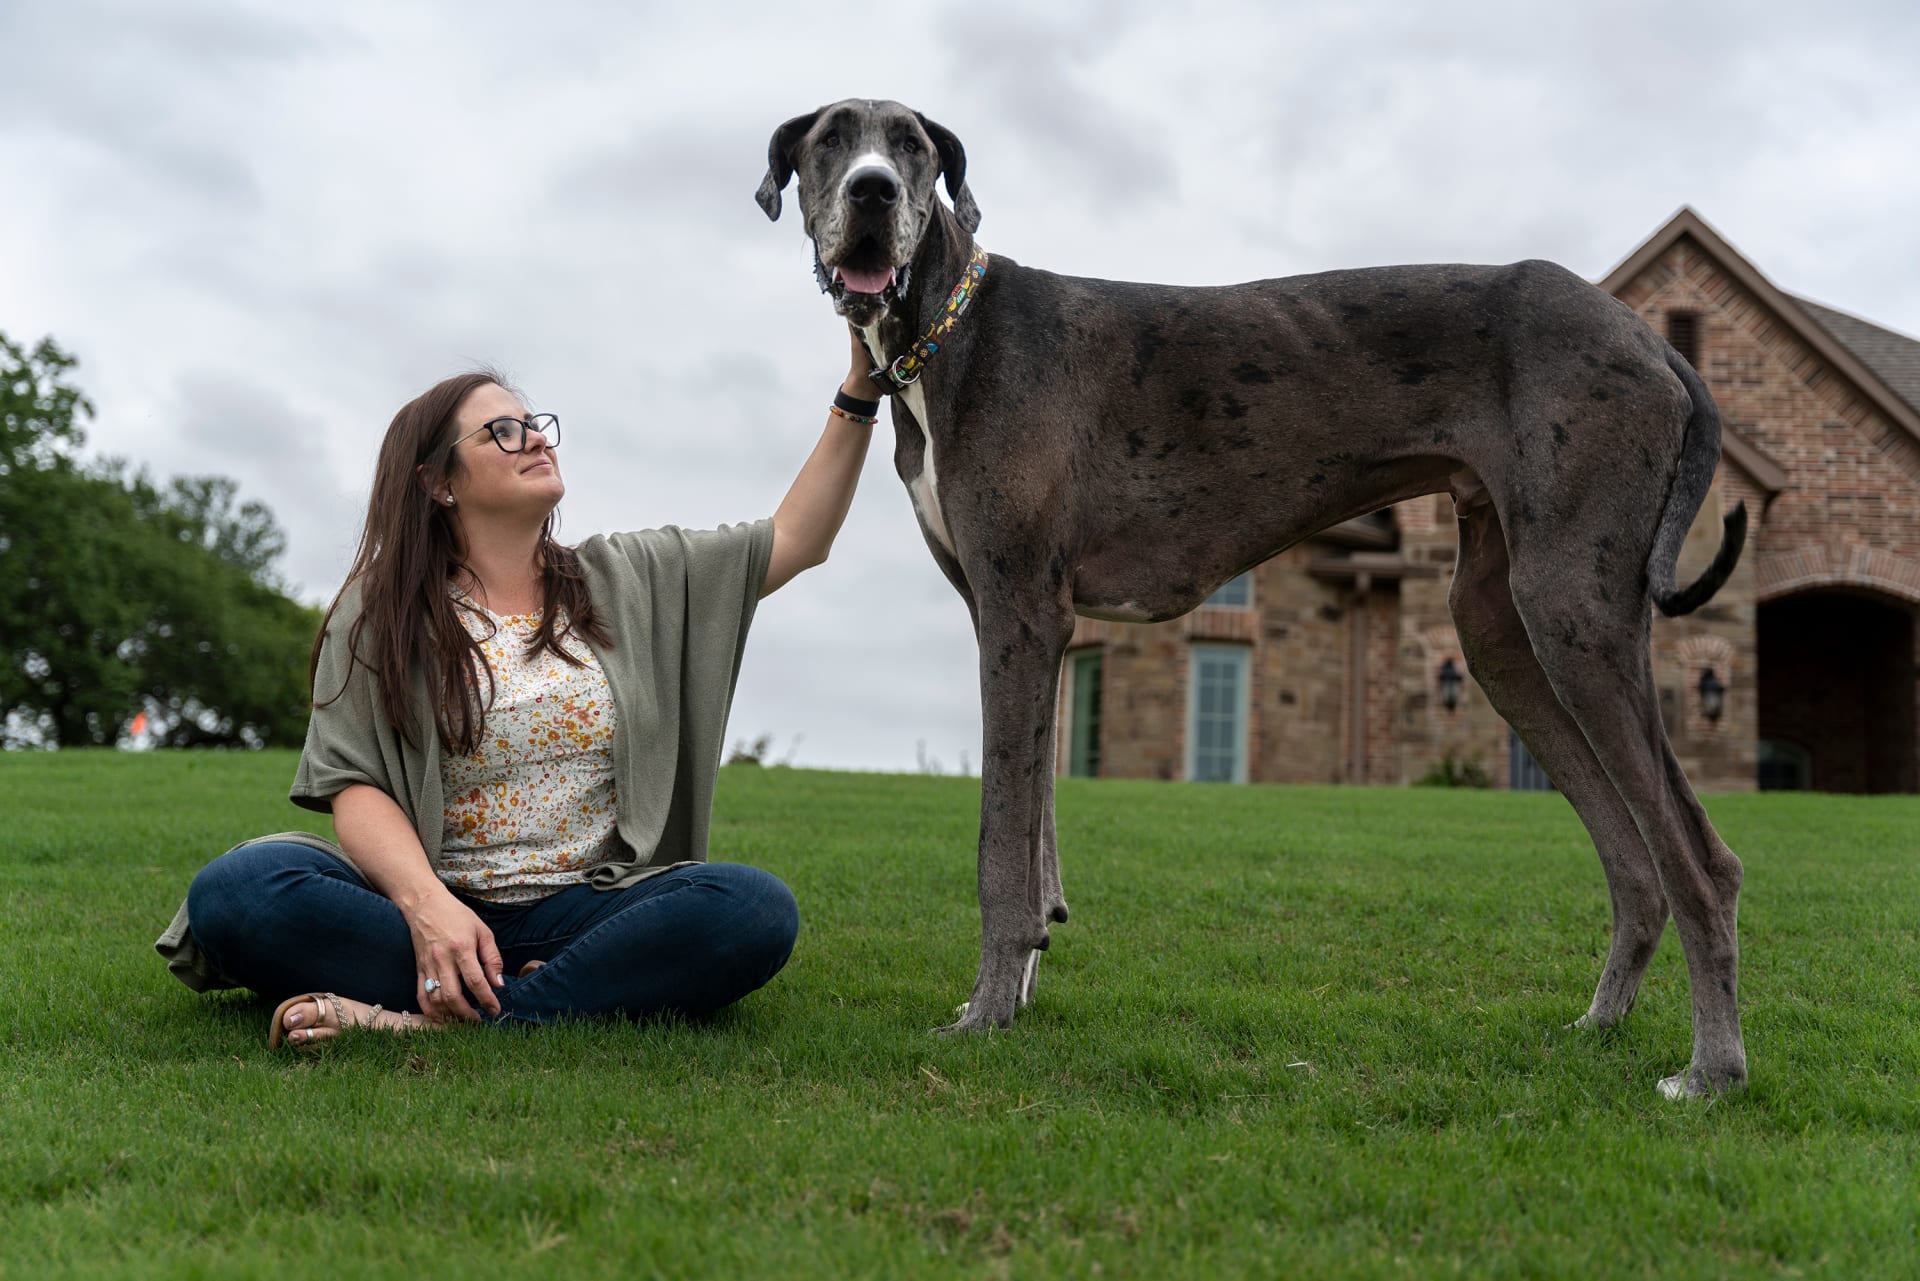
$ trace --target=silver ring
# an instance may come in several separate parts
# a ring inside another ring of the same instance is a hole
[[[429,978],[425,980],[424,989],[426,993],[432,994],[442,986],[440,982],[437,978]]]

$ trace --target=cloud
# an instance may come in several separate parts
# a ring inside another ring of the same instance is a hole
[[[291,62],[314,52],[319,43],[311,29],[268,12],[235,11],[231,6],[187,2],[164,7],[71,0],[58,6],[12,5],[0,10],[0,45],[28,54],[11,60],[0,82],[0,113],[23,132],[42,132],[94,149],[124,178],[208,206],[247,209],[261,197],[253,167],[223,137],[222,118],[248,109],[270,91],[270,76]]]
[[[283,571],[310,602],[330,597],[357,536],[364,497],[355,490],[360,474],[343,485],[341,473],[360,470],[335,463],[342,432],[321,413],[296,403],[300,388],[278,389],[255,382],[233,371],[201,368],[181,374],[164,414],[180,446],[155,464],[169,474],[223,474],[239,482],[243,500],[264,500],[289,538],[289,554]]]
[[[1172,154],[1174,139],[1158,118],[1135,108],[1125,82],[1099,75],[1101,59],[1119,44],[1138,6],[1114,6],[1103,12],[1071,5],[1042,11],[1009,7],[994,10],[992,22],[959,23],[940,47],[956,96],[1004,123],[1018,122],[1016,128],[998,133],[998,164],[1022,164],[1029,179],[1046,182],[1053,193],[1107,215],[1173,200],[1179,187],[1179,171]],[[909,103],[938,118],[939,111],[927,104]],[[963,146],[982,142],[961,134]]]

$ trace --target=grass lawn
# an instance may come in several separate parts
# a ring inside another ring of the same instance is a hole
[[[977,781],[730,767],[719,788],[714,851],[779,873],[798,894],[804,923],[794,961],[772,986],[713,1021],[349,1038],[314,1055],[264,1050],[267,1009],[242,995],[193,996],[149,949],[197,866],[238,839],[315,820],[284,802],[292,755],[57,753],[0,756],[0,1276],[615,1277],[1920,1276],[1920,798],[1720,797],[1708,809],[1745,864],[1742,995],[1752,1086],[1708,1105],[1663,1102],[1653,1083],[1687,1061],[1689,1007],[1678,943],[1669,930],[1633,1016],[1611,1035],[1574,1033],[1607,947],[1607,904],[1600,870],[1577,819],[1558,797],[1508,793],[1062,782],[1057,813],[1072,922],[1055,928],[1036,1003],[1010,1033],[956,1040],[928,1035],[969,991],[979,941],[973,882]]]

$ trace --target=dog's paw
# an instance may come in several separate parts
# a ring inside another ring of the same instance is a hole
[[[981,1008],[977,1002],[963,1002],[956,1010],[956,1022],[933,1030],[935,1035],[944,1036],[968,1033],[988,1032],[1010,1028],[1013,1021],[1011,1013],[1000,1019],[995,1019],[980,1012]]]
[[[1721,1073],[1719,1081],[1714,1079],[1714,1074],[1691,1067],[1687,1070],[1661,1080],[1657,1084],[1658,1093],[1669,1102],[1690,1099],[1712,1099],[1721,1094],[1740,1089],[1747,1083],[1743,1064],[1737,1068]]]

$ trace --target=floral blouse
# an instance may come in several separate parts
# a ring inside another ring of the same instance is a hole
[[[616,800],[612,752],[616,718],[607,680],[590,647],[561,628],[562,644],[586,665],[578,668],[546,650],[529,661],[525,650],[540,626],[541,612],[501,617],[458,595],[462,620],[481,648],[496,683],[479,744],[473,754],[442,757],[444,829],[435,871],[448,888],[498,904],[528,902],[584,881],[589,869],[606,859],[615,840]]]

